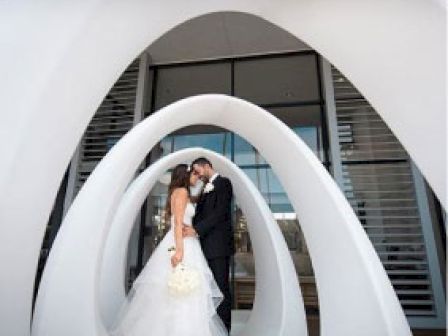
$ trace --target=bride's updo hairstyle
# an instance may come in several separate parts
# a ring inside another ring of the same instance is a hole
[[[168,194],[166,202],[165,212],[167,221],[169,220],[172,214],[171,211],[171,196],[175,189],[180,188],[186,188],[189,194],[190,178],[191,171],[188,165],[184,164],[178,164],[173,170],[171,174],[171,181],[168,188]]]

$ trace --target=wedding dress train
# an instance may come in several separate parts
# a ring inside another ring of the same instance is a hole
[[[227,330],[215,310],[222,301],[223,296],[215,281],[204,256],[198,239],[194,237],[184,238],[184,253],[183,264],[198,271],[200,279],[200,288],[187,296],[175,297],[168,291],[168,277],[172,270],[170,260],[171,256],[167,249],[175,245],[173,218],[171,218],[171,228],[155,250],[142,271],[135,281],[125,304],[122,308],[115,324],[110,331],[111,336],[228,336]],[[192,226],[192,219],[195,213],[195,208],[192,203],[188,203],[184,217],[184,223]]]

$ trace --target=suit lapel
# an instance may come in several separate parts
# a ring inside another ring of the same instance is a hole
[[[219,179],[221,179],[221,177],[222,176],[218,175],[217,176],[213,182],[212,183],[216,188],[216,185]]]
[[[199,197],[198,204],[198,209],[196,210],[200,211],[202,210],[206,202],[207,193],[206,195],[204,192],[205,191],[202,191]]]

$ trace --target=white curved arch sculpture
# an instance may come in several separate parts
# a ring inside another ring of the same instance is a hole
[[[304,307],[296,272],[289,251],[282,234],[269,208],[259,191],[243,171],[225,157],[205,149],[193,148],[176,152],[159,160],[139,175],[129,187],[123,197],[117,210],[105,247],[100,286],[100,298],[101,310],[106,320],[106,325],[111,325],[121,305],[125,301],[124,276],[128,241],[133,224],[144,201],[159,177],[169,168],[181,162],[188,162],[199,156],[204,156],[210,159],[217,170],[225,176],[231,179],[236,199],[247,219],[256,266],[256,294],[252,314],[240,336],[271,336],[276,335],[287,336],[308,335]]]
[[[0,7],[0,38],[6,46],[0,56],[0,88],[3,111],[0,127],[0,156],[2,160],[0,179],[0,223],[14,223],[0,227],[0,261],[3,271],[0,282],[0,334],[27,336],[36,268],[43,235],[58,187],[73,152],[94,112],[109,89],[131,60],[156,39],[178,24],[197,16],[218,11],[239,11],[259,16],[285,29],[311,46],[333,63],[354,83],[373,105],[405,146],[446,208],[446,170],[445,111],[445,32],[446,10],[435,1],[394,1],[384,5],[383,1],[373,0],[360,2],[356,0],[327,1],[283,0],[279,1],[265,0],[188,1],[160,1],[138,0],[131,2],[98,0],[82,1],[60,1],[56,7],[52,0],[35,2],[1,2]],[[10,263],[10,253],[22,244],[15,263]],[[414,41],[424,45],[416,52]],[[427,151],[435,146],[439,150]],[[6,302],[16,302],[13,307]],[[28,171],[33,166],[33,175]]]
[[[411,332],[401,307],[385,271],[374,249],[347,201],[331,177],[308,147],[287,126],[267,112],[255,105],[236,98],[220,95],[203,95],[185,99],[164,108],[139,124],[117,143],[97,167],[80,192],[67,215],[55,241],[43,276],[37,301],[33,329],[36,336],[40,336],[93,334],[100,332],[99,325],[97,288],[91,284],[97,283],[99,270],[98,261],[90,256],[100,256],[113,214],[126,187],[147,151],[166,135],[177,129],[196,124],[210,124],[226,128],[237,133],[254,145],[269,163],[283,185],[299,218],[312,260],[319,294],[321,325],[321,336],[357,336],[361,333],[366,336],[410,336]],[[74,327],[67,331],[64,327],[70,324]],[[81,252],[72,253],[82,245]],[[96,204],[96,200],[101,200],[101,208]],[[67,277],[73,277],[74,281],[67,282]],[[257,129],[251,126],[257,121]],[[351,307],[347,311],[340,307]]]

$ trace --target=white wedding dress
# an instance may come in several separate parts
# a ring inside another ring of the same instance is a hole
[[[110,333],[114,336],[228,336],[227,331],[222,321],[216,313],[216,309],[221,302],[223,297],[215,281],[204,256],[198,239],[194,237],[184,237],[184,255],[183,262],[186,266],[195,268],[200,273],[200,288],[184,297],[177,297],[170,294],[168,288],[168,276],[172,272],[171,257],[168,248],[175,246],[174,233],[174,221],[172,216],[171,221],[171,228],[155,250],[142,271],[135,281],[125,304],[122,308],[118,318]],[[195,213],[195,206],[189,202],[185,210],[184,223],[192,226],[192,219]]]

